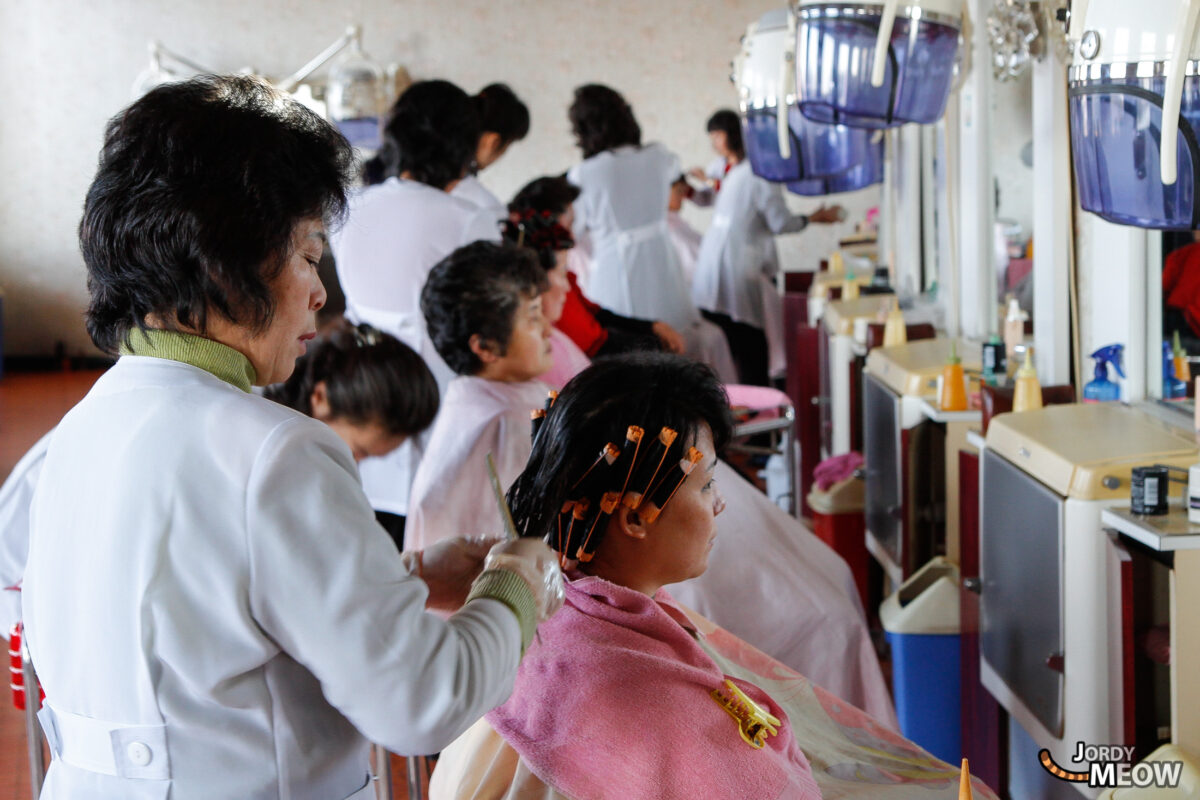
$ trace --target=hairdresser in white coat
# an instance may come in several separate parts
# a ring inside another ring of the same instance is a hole
[[[512,144],[525,138],[529,132],[530,118],[527,107],[505,83],[494,83],[486,86],[471,98],[479,118],[481,132],[470,172],[452,189],[451,194],[493,214],[497,223],[508,218],[508,207],[479,181],[478,174],[495,164],[507,151]]]
[[[767,386],[771,377],[770,354],[773,348],[780,369],[783,364],[782,302],[775,281],[780,266],[774,236],[804,230],[809,223],[832,223],[840,219],[841,207],[820,208],[809,216],[794,214],[788,209],[780,185],[756,176],[745,156],[738,115],[729,109],[716,112],[707,124],[714,148],[730,165],[717,191],[713,216],[702,241],[693,276],[692,298],[708,320],[719,325],[726,334],[739,374],[739,383]]]
[[[315,269],[324,243],[324,220],[341,212],[353,151],[324,120],[252,77],[206,77],[156,88],[111,121],[79,230],[91,297],[86,325],[97,346],[122,356],[54,430],[34,495],[22,606],[29,648],[47,695],[41,718],[54,756],[41,797],[56,800],[326,799],[374,797],[368,773],[368,738],[401,753],[435,752],[509,694],[523,645],[556,602],[552,556],[536,542],[496,544],[480,565],[483,547],[464,542],[401,557],[372,516],[347,445],[323,424],[251,393],[250,387],[284,380],[316,331],[314,317],[326,298]],[[455,612],[447,619],[425,613],[426,605]]]
[[[670,237],[667,219],[670,188],[681,174],[678,158],[659,143],[641,144],[641,131],[630,107],[620,94],[605,85],[589,84],[577,88],[568,114],[584,160],[567,171],[568,181],[581,189],[575,204],[575,231],[589,234],[592,248],[587,285],[588,297],[600,305],[625,316],[664,321],[684,337],[687,355],[714,366],[728,361],[728,346],[717,327],[702,320],[691,298]]]
[[[331,234],[331,245],[339,280],[346,297],[346,315],[354,322],[366,322],[399,338],[423,356],[443,393],[454,376],[430,341],[419,305],[420,294],[430,268],[459,247],[477,240],[499,241],[500,235],[496,213],[452,194],[475,158],[480,137],[480,123],[475,103],[462,89],[445,80],[415,82],[398,98],[384,130],[384,148],[366,171],[381,180],[351,197],[347,222]],[[365,459],[360,466],[364,488],[380,519],[397,540],[402,539],[411,485],[428,436],[414,437],[386,457]]]

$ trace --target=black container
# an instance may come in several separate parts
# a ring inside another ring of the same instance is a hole
[[[998,376],[1004,376],[1007,370],[1006,355],[1006,347],[1002,341],[983,343],[982,350],[982,361],[983,371],[985,375],[989,373],[989,366],[992,374]]]
[[[1168,468],[1153,466],[1151,467],[1136,467],[1132,469],[1131,492],[1131,511],[1136,514],[1145,515],[1165,515],[1168,511],[1168,493],[1169,487]]]

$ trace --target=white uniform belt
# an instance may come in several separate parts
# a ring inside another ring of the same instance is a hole
[[[641,242],[650,240],[660,235],[664,236],[668,235],[668,226],[665,218],[656,222],[622,231],[616,235],[617,241],[620,247],[627,247]]]
[[[732,220],[730,216],[726,214],[716,214],[711,218],[710,226],[714,228],[728,228],[731,224]]]
[[[136,725],[109,722],[54,709],[47,702],[38,715],[54,756],[79,769],[117,777],[153,780],[170,780],[170,769],[165,725]]]

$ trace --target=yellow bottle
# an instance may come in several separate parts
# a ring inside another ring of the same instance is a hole
[[[968,406],[965,379],[961,361],[956,352],[956,343],[952,342],[952,352],[943,369],[939,407],[944,411],[966,411]]]
[[[897,300],[892,300],[890,311],[886,315],[883,334],[882,346],[888,347],[907,343],[907,327],[902,313],[899,308]]]
[[[1019,412],[1037,409],[1043,406],[1041,388],[1033,361],[1033,347],[1027,347],[1024,362],[1016,374],[1016,379],[1013,402],[1013,412]]]
[[[859,298],[859,285],[855,278],[853,272],[848,272],[845,279],[842,284],[842,289],[841,300],[853,300]]]
[[[1173,359],[1175,374],[1176,378],[1186,383],[1191,383],[1191,375],[1187,352],[1182,348],[1179,331],[1175,330],[1173,336]]]
[[[843,254],[839,251],[833,251],[828,258],[829,271],[835,273],[841,272],[843,269]]]

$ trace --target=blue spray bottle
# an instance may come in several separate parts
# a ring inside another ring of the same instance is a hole
[[[1162,372],[1163,376],[1162,399],[1167,400],[1187,400],[1187,384],[1175,376],[1174,369],[1174,355],[1171,342],[1164,340],[1162,344],[1163,350],[1163,363]]]
[[[1120,397],[1120,386],[1109,378],[1108,365],[1111,364],[1121,378],[1125,378],[1121,364],[1123,345],[1119,344],[1113,344],[1098,349],[1089,356],[1095,360],[1094,379],[1085,385],[1083,391],[1083,403],[1089,403],[1118,401]]]

